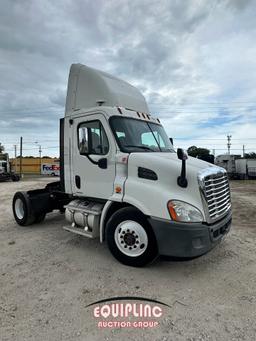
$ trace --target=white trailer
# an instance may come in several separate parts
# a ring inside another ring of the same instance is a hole
[[[236,175],[239,177],[237,178],[244,179],[255,178],[256,176],[256,159],[237,159],[235,162],[236,170]]]
[[[48,185],[43,189],[16,193],[13,199],[13,213],[18,225],[27,225],[41,221],[48,212],[56,209],[65,210],[66,221],[70,224],[64,227],[65,230],[90,238],[99,238],[101,242],[106,241],[111,252],[122,263],[133,266],[143,266],[152,261],[159,255],[164,255],[185,258],[196,257],[207,252],[220,242],[231,226],[231,206],[229,184],[226,170],[198,159],[190,157],[181,149],[175,151],[159,119],[151,115],[144,97],[136,88],[121,80],[103,72],[78,64],[72,64],[70,71],[66,103],[65,117],[60,120],[60,181]]]
[[[251,177],[256,177],[256,159],[249,159],[247,160],[248,172],[248,176]]]
[[[223,155],[219,155],[215,158],[215,162],[214,162],[217,166],[225,168],[227,172],[229,177],[232,178],[235,176],[236,170],[236,159],[241,158],[241,155],[237,155],[231,154],[233,155],[227,154],[221,154]]]

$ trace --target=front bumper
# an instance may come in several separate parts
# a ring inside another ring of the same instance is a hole
[[[150,217],[149,220],[155,234],[158,246],[159,253],[160,255],[177,257],[182,258],[189,258],[199,256],[206,253],[216,246],[229,231],[231,226],[232,215],[230,210],[229,214],[216,223],[209,225],[202,223],[180,223],[172,221],[163,220],[156,218]]]

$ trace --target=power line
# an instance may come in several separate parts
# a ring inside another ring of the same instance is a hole
[[[237,107],[230,107],[232,106],[224,107],[201,107],[197,108],[193,107],[181,107],[177,108],[169,106],[163,107],[165,106],[155,106],[153,110],[153,112],[157,110],[158,111],[168,111],[182,113],[184,112],[187,113],[203,112],[207,111],[212,112],[214,113],[218,111],[231,111],[236,112],[243,111],[241,112],[248,111],[255,111],[256,109],[256,107],[255,106]]]
[[[62,107],[58,106],[58,107],[51,106],[47,106],[47,107],[28,108],[20,109],[16,109],[0,110],[0,113],[23,113],[21,112],[28,113],[32,113],[42,111],[58,111],[62,110],[63,112],[64,106]]]
[[[227,101],[205,102],[198,102],[200,103],[192,102],[187,102],[182,104],[174,103],[164,103],[152,102],[148,101],[148,104],[153,106],[164,107],[172,107],[174,106],[184,108],[190,106],[190,107],[207,106],[211,108],[221,108],[224,106],[238,106],[243,108],[245,103],[248,107],[250,107],[254,105],[256,106],[256,102],[254,101]],[[0,110],[0,113],[34,113],[42,111],[63,111],[65,107],[63,106],[46,106],[44,107],[27,108],[21,109],[16,109]]]
[[[188,106],[194,107],[201,106],[212,106],[216,107],[223,106],[251,106],[256,105],[256,101],[232,102],[196,102],[198,103],[194,102],[175,103],[167,102],[163,99],[162,102],[156,102],[148,101],[149,106],[150,105],[171,106],[183,107]]]
[[[155,104],[172,105],[182,106],[189,105],[215,105],[232,104],[255,104],[256,106],[256,102],[254,101],[225,101],[201,102],[193,102],[177,103],[165,102],[167,103],[154,102],[148,101],[149,104]]]
[[[189,137],[190,138],[186,137],[172,137],[175,139],[180,139],[195,140],[202,140],[206,141],[211,140],[220,140],[224,141],[227,139],[225,138],[205,138]],[[254,138],[252,137],[248,137],[250,138],[242,138],[232,139],[235,140],[244,140],[242,141],[250,139],[256,140],[255,136]]]
[[[43,146],[41,145],[43,149],[50,149],[59,148],[59,146]],[[24,151],[29,151],[38,150],[38,148],[34,148],[32,147],[30,148],[23,148]],[[5,147],[5,151],[8,152],[13,152],[13,150],[9,145],[6,149]],[[14,144],[17,145],[19,148],[19,144]],[[24,147],[24,144],[23,145]]]
[[[35,139],[34,141],[23,141],[23,144],[34,144],[36,142],[44,143],[47,142],[58,142],[59,140],[60,139],[48,140]],[[8,142],[9,143],[3,142],[5,145],[12,145],[16,143],[17,145],[17,142],[18,138],[16,141]],[[5,141],[4,139],[3,141]]]

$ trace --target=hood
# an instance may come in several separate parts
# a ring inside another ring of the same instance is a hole
[[[126,197],[131,201],[130,193],[136,193],[136,198],[140,198],[140,202],[145,201],[145,197],[153,198],[152,205],[148,211],[149,213],[154,212],[155,206],[162,204],[161,210],[162,214],[166,214],[167,210],[166,207],[168,200],[181,200],[189,203],[200,209],[203,214],[203,207],[201,195],[199,188],[199,184],[198,177],[202,170],[209,170],[209,173],[215,172],[217,167],[214,165],[204,161],[191,157],[186,160],[186,177],[188,181],[188,186],[185,188],[180,187],[177,183],[177,178],[180,176],[181,172],[182,161],[178,159],[176,153],[160,153],[140,152],[138,153],[130,153],[128,160],[128,178],[126,184]],[[149,179],[145,179],[138,174],[139,166],[155,172],[157,176],[157,180],[153,181]],[[159,210],[154,213],[158,215]]]
[[[155,153],[144,152],[146,153],[134,153],[130,154],[129,160],[132,161],[139,160],[137,161],[146,162],[148,165],[148,161],[154,168],[154,165],[159,165],[159,164],[164,167],[178,167],[179,171],[181,168],[182,161],[178,159],[177,154],[175,153],[153,152]],[[214,165],[205,161],[189,156],[188,157],[187,161],[186,159],[186,164],[187,174],[189,170],[193,170],[193,172],[202,170],[203,169],[211,167],[215,167],[216,169],[216,165]]]
[[[158,179],[161,183],[173,187],[171,188],[177,187],[181,190],[181,187],[177,185],[177,179],[181,173],[182,161],[178,158],[176,153],[170,153],[158,152],[151,153],[147,152],[143,153],[131,153],[128,160],[128,165],[129,169],[137,173],[138,166],[149,169],[153,171],[158,175]],[[186,162],[186,177],[188,181],[188,186],[185,190],[195,191],[195,187],[198,191],[198,175],[204,170],[209,170],[210,172],[217,168],[222,169],[217,166],[202,160],[189,156]]]

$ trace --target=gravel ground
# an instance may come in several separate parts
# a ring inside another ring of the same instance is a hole
[[[96,240],[86,239],[63,230],[64,216],[57,213],[50,214],[42,224],[26,227],[17,226],[11,213],[11,203],[13,195],[17,190],[40,188],[50,180],[41,178],[14,183],[0,183],[0,207],[1,211],[0,230],[0,340],[54,340],[166,340],[255,340],[256,330],[256,256],[255,249],[256,227],[256,182],[231,182],[233,203],[233,223],[231,232],[224,241],[208,254],[194,260],[185,262],[158,261],[146,268],[130,268],[118,263],[111,255],[105,244],[101,244]],[[149,329],[98,329],[96,320],[93,316],[93,307],[86,307],[89,303],[108,297],[129,295],[140,296],[157,299],[170,305],[172,308],[164,308],[158,327]]]

